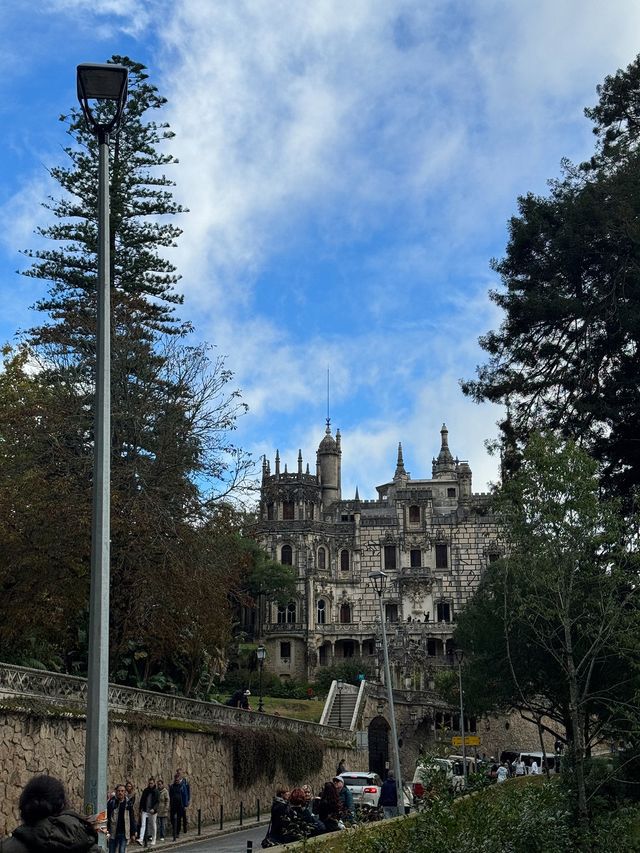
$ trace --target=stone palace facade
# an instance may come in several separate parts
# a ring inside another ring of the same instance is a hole
[[[377,487],[378,499],[343,498],[341,491],[341,432],[332,435],[329,423],[318,447],[315,474],[304,468],[300,451],[296,470],[289,472],[276,451],[274,470],[264,459],[258,527],[259,541],[272,558],[296,568],[297,596],[285,606],[265,604],[256,633],[267,648],[267,668],[283,679],[313,680],[320,668],[351,658],[361,658],[379,675],[381,635],[378,597],[367,575],[380,569],[388,575],[382,598],[392,666],[392,680],[397,688],[420,690],[431,689],[434,667],[451,665],[452,637],[455,619],[476,588],[486,565],[500,554],[496,522],[489,512],[487,494],[473,494],[470,464],[451,456],[446,425],[442,426],[439,454],[433,459],[431,479],[413,479],[405,469],[400,444],[393,479]]]

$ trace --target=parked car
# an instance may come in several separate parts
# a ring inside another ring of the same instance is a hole
[[[381,789],[382,781],[377,773],[370,771],[348,771],[339,775],[346,787],[348,787],[353,795],[354,805],[366,804],[377,807]],[[413,798],[411,790],[408,785],[403,785],[405,812],[413,806]]]
[[[435,781],[439,781],[447,787],[453,790],[455,788],[453,764],[450,760],[443,758],[431,758],[426,761],[419,761],[416,767],[412,783],[412,792],[415,800],[420,801],[424,799],[431,780]]]
[[[377,806],[380,794],[382,781],[376,772],[348,771],[341,774],[339,778],[343,780],[345,786],[349,788],[353,796],[354,806],[365,803],[370,805]]]

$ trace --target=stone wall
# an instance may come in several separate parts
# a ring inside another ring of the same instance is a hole
[[[109,685],[109,759],[108,787],[130,778],[139,790],[145,787],[148,777],[161,775],[168,786],[177,767],[184,769],[192,789],[191,821],[194,826],[200,808],[203,824],[219,820],[221,804],[227,818],[238,816],[241,801],[245,815],[255,815],[258,799],[263,813],[268,810],[276,783],[291,784],[279,762],[273,781],[260,777],[248,788],[240,791],[233,782],[233,738],[248,736],[254,731],[291,733],[322,744],[324,758],[321,770],[305,780],[316,789],[333,776],[340,757],[346,757],[351,768],[367,770],[367,752],[357,750],[355,732],[271,715],[233,709],[226,706],[118,686]],[[86,679],[0,664],[0,836],[18,825],[17,803],[24,784],[33,776],[44,772],[59,777],[65,783],[72,808],[82,808],[85,746]]]
[[[149,776],[162,776],[168,786],[177,767],[183,768],[190,782],[192,794],[190,820],[194,829],[200,808],[203,824],[218,821],[222,804],[226,817],[238,816],[241,801],[245,815],[256,815],[257,799],[264,814],[269,809],[275,785],[280,781],[288,783],[280,766],[273,781],[259,779],[247,790],[236,790],[233,778],[233,747],[230,732],[222,727],[213,727],[208,731],[189,730],[176,720],[164,725],[150,719],[147,725],[140,717],[134,723],[110,722],[109,753],[109,786],[130,778],[140,792]],[[85,737],[85,720],[71,715],[59,716],[55,710],[50,715],[39,711],[37,716],[5,707],[0,712],[0,835],[4,835],[19,823],[17,805],[22,788],[31,777],[40,773],[47,773],[61,778],[67,789],[71,805],[78,810],[82,808]],[[324,761],[321,771],[306,779],[316,790],[334,774],[339,758],[346,756],[350,767],[366,769],[367,757],[353,749],[353,744],[338,737],[335,741],[324,739]],[[286,720],[270,717],[273,728],[286,729]],[[247,717],[256,715],[242,712]]]

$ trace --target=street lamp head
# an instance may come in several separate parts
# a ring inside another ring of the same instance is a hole
[[[368,573],[369,580],[371,581],[378,596],[381,596],[387,578],[387,574],[380,570],[376,571]]]
[[[117,133],[119,129],[127,96],[128,80],[128,69],[124,66],[111,63],[100,64],[94,63],[84,63],[77,66],[77,95],[89,128],[95,133]],[[113,103],[113,113],[107,121],[101,121],[94,115],[90,105],[89,101],[108,101]]]
[[[461,666],[463,662],[464,658],[464,651],[461,649],[454,649],[453,654],[458,665]]]
[[[263,645],[259,645],[256,650],[256,656],[259,663],[263,664],[266,658],[266,653],[267,655],[266,649]]]

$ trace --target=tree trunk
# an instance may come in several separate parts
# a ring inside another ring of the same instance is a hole
[[[584,762],[585,761],[584,715],[580,710],[577,676],[573,654],[571,630],[568,615],[565,614],[563,621],[566,649],[566,661],[569,692],[569,710],[572,721],[576,784],[577,788],[579,821],[582,832],[587,835],[589,819],[586,795]]]

